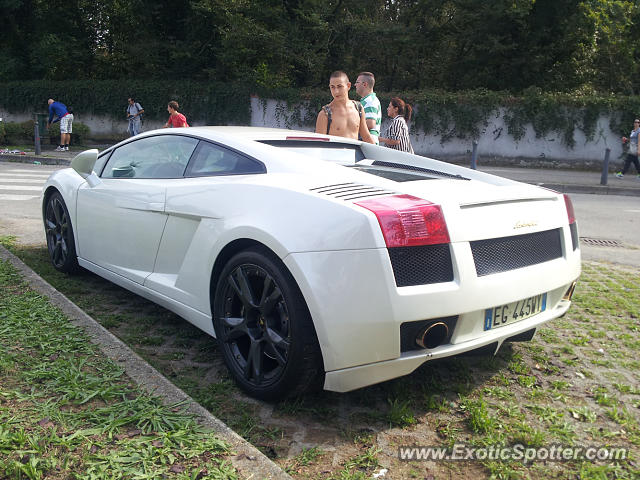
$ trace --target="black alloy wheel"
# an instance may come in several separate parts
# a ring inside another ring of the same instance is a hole
[[[49,253],[52,263],[57,270],[67,273],[72,273],[79,270],[72,225],[70,217],[64,201],[60,193],[55,192],[47,200],[44,219],[46,239]]]
[[[277,258],[261,250],[249,250],[235,255],[223,269],[215,294],[214,303],[214,327],[227,365],[239,386],[253,396],[267,400],[275,399],[309,390],[321,375],[319,348],[309,313],[302,297],[290,274]]]

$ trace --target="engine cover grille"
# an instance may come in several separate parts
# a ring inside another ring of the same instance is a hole
[[[516,269],[553,260],[562,256],[562,245],[561,240],[562,228],[529,234],[483,240],[470,242],[476,268],[477,276],[483,276]]]
[[[449,244],[389,248],[388,250],[394,273],[396,284],[399,287],[429,284],[444,282],[448,282],[453,280],[453,269]]]
[[[348,201],[378,196],[382,196],[395,194],[396,192],[373,186],[349,182],[349,183],[332,184],[319,187],[311,188],[310,191],[321,194],[341,200]]]

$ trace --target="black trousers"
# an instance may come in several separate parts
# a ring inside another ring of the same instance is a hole
[[[631,164],[632,163],[633,163],[635,167],[638,174],[640,174],[640,163],[637,156],[628,153],[625,159],[623,168],[621,172],[623,174],[624,174],[628,171]]]

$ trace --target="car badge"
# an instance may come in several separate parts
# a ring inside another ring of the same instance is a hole
[[[525,222],[517,221],[513,228],[513,229],[517,229],[529,227],[533,227],[538,225],[538,223],[533,221],[531,222]]]

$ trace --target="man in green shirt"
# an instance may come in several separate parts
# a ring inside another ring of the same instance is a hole
[[[355,83],[356,92],[361,98],[361,103],[364,107],[366,123],[370,133],[376,144],[379,144],[379,139],[382,117],[382,111],[380,102],[373,90],[375,82],[374,74],[370,72],[360,72]]]

